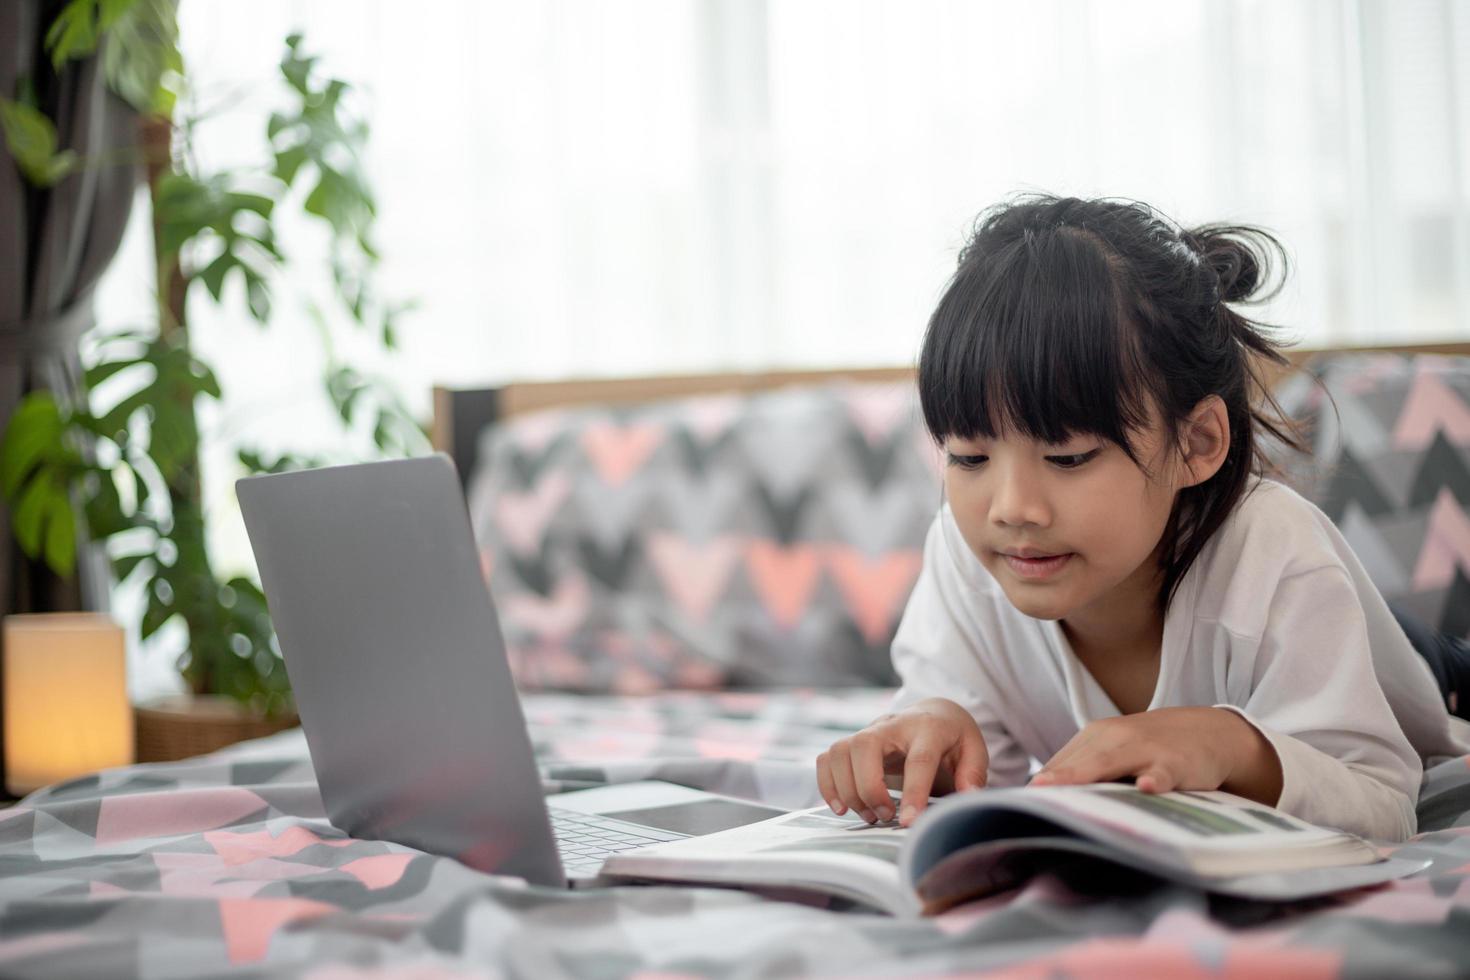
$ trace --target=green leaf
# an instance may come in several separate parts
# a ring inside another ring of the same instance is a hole
[[[226,197],[226,204],[231,212],[249,211],[268,219],[273,209],[274,201],[270,198],[263,195],[236,191],[229,193]]]
[[[192,408],[187,408],[169,399],[165,399],[153,404],[154,417],[150,433],[149,455],[168,480],[192,455],[197,444],[193,431]]]
[[[38,110],[32,107],[0,97],[0,126],[3,130],[7,148],[21,171],[32,184],[42,187],[51,187],[78,167],[80,160],[71,149],[57,153],[57,136],[54,123]]]
[[[175,0],[102,0],[101,28],[108,36],[101,49],[102,68],[109,87],[139,112],[154,112],[166,116],[170,114],[176,94],[165,81],[170,76],[182,76],[182,58],[178,48],[178,27]]]
[[[123,510],[120,495],[112,472],[100,469],[92,476],[95,480],[85,506],[86,521],[89,532],[94,539],[104,539],[114,534],[134,528],[135,524]]]
[[[48,566],[63,577],[70,576],[75,567],[77,533],[75,512],[69,499],[63,494],[51,500],[45,538],[45,559]]]
[[[115,578],[120,583],[125,581],[140,567],[146,562],[152,562],[154,557],[150,552],[141,554],[120,556],[112,559],[112,566]]]
[[[220,301],[222,292],[224,276],[239,262],[233,253],[227,249],[211,262],[199,273],[198,278],[204,283],[210,294],[216,301]]]
[[[37,477],[26,484],[12,513],[12,523],[16,539],[27,556],[35,558],[40,555],[46,518],[52,505],[52,500],[58,495],[65,499],[64,491],[57,486],[53,474],[48,470],[43,470]]]
[[[289,187],[293,182],[300,168],[309,159],[305,146],[297,145],[275,153],[275,160],[274,175],[283,183]]]
[[[0,446],[0,492],[7,499],[12,501],[29,473],[53,451],[61,447],[64,425],[57,403],[49,392],[39,391],[26,396],[13,413]]]
[[[220,385],[215,374],[212,369],[202,362],[195,361],[192,369],[192,373],[196,383],[195,389],[198,393],[211,396],[217,400],[222,397]]]
[[[71,0],[56,17],[47,32],[44,43],[52,57],[53,67],[59,71],[68,59],[87,57],[94,52],[100,35],[96,0]]]
[[[100,362],[85,371],[84,376],[86,386],[90,389],[98,386],[121,371],[134,367],[145,362],[138,358],[128,358],[120,360]]]
[[[168,603],[159,598],[157,590],[150,590],[148,600],[140,627],[140,639],[147,639],[155,633],[174,615],[176,610]]]
[[[330,167],[319,165],[320,175],[317,183],[303,204],[304,211],[324,218],[336,228],[347,217],[347,209],[341,190],[343,182],[340,175]]]
[[[99,426],[104,433],[123,433],[128,429],[131,418],[138,411],[148,405],[153,397],[152,389],[156,384],[156,380],[154,384],[134,392],[116,404],[99,419]]]
[[[301,34],[292,34],[287,37],[288,50],[280,65],[283,76],[294,89],[303,95],[309,94],[308,80],[312,69],[317,59],[313,57],[302,57],[299,53]]]
[[[271,308],[271,299],[269,289],[265,281],[259,274],[242,264],[241,267],[244,273],[246,282],[247,304],[252,315],[259,323],[265,323],[269,320]]]

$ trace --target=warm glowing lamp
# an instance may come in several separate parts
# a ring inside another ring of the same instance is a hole
[[[17,796],[51,783],[134,761],[133,718],[126,685],[124,630],[103,613],[48,613],[5,616],[3,628],[3,725],[6,787]]]

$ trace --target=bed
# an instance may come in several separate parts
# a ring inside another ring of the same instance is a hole
[[[1043,875],[1021,889],[917,922],[898,921],[817,898],[708,888],[634,886],[574,892],[535,888],[392,843],[350,839],[327,823],[299,728],[186,761],[123,767],[42,789],[0,813],[0,976],[640,977],[849,975],[1440,977],[1470,976],[1470,759],[1449,760],[1427,772],[1418,806],[1420,833],[1396,852],[1433,862],[1425,872],[1390,885],[1306,903],[1275,905],[1212,898],[1175,886],[1097,882],[1095,889]],[[704,638],[672,649],[669,636],[685,636],[691,610],[647,590],[659,577],[632,559],[594,563],[574,630],[546,575],[573,557],[596,558],[585,537],[554,530],[546,538],[564,537],[565,552],[525,539],[503,555],[487,546],[487,571],[503,608],[525,591],[525,616],[507,624],[545,792],[653,777],[787,807],[819,804],[811,772],[814,754],[883,711],[893,680],[876,654],[901,605],[901,589],[855,594],[836,573],[810,589],[801,608],[732,577],[726,593],[693,595]],[[613,385],[568,401],[537,385],[468,397],[440,394],[439,439],[462,460],[478,532],[494,539],[494,470],[525,482],[528,444],[551,452],[546,411],[561,425],[587,426],[583,411],[650,394],[649,384]],[[922,444],[895,435],[905,416],[873,407],[905,384],[903,371],[800,379],[826,386],[821,409],[842,400],[885,434],[865,447],[848,433],[858,475],[874,476],[874,445],[888,445],[890,471],[907,470],[892,452],[923,454]],[[1345,396],[1390,413],[1383,385],[1425,383],[1470,392],[1416,354],[1348,362]],[[850,641],[845,660],[761,660],[771,634],[749,628],[749,616],[761,610],[814,626],[797,638]],[[790,386],[791,376],[766,375],[710,386],[710,378],[671,381],[670,398],[720,398],[720,411]],[[1442,625],[1456,615],[1454,580],[1418,582],[1403,598]],[[519,440],[488,436],[473,406],[530,421]],[[1377,512],[1369,525],[1403,548],[1414,517]],[[785,521],[781,549],[789,557],[810,546]],[[708,467],[711,457],[685,441],[679,458]],[[845,555],[829,543],[820,558],[834,574]],[[871,559],[900,584],[906,562]],[[646,595],[629,610],[609,598],[619,590]],[[923,503],[931,471],[904,492]],[[886,483],[880,495],[890,516],[903,511]],[[898,538],[913,533],[906,518],[885,523]],[[613,408],[618,423],[634,427],[633,409]],[[841,523],[808,518],[828,536]],[[816,682],[837,675],[841,688]]]

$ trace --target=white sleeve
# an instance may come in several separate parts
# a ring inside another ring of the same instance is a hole
[[[1023,785],[1030,771],[1030,758],[1002,722],[994,706],[998,703],[994,684],[988,678],[984,662],[987,652],[971,617],[967,617],[966,588],[943,535],[942,517],[933,524],[926,540],[922,569],[909,599],[892,645],[892,661],[903,684],[891,704],[894,711],[929,697],[944,697],[961,705],[977,720],[989,754],[988,786]]]
[[[1252,690],[1245,706],[1216,705],[1236,711],[1268,739],[1280,760],[1284,785],[1276,807],[1310,822],[1338,828],[1376,840],[1402,841],[1416,830],[1415,806],[1423,765],[1395,719],[1375,673],[1364,616],[1354,585],[1341,567],[1328,566],[1282,579],[1278,584],[1252,669]]]

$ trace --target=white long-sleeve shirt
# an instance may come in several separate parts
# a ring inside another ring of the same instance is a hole
[[[1319,509],[1284,485],[1262,480],[1214,534],[1184,577],[1166,612],[1157,685],[1149,707],[1214,706],[1234,710],[1270,740],[1280,760],[1284,782],[1278,808],[1312,822],[1381,840],[1400,841],[1416,832],[1415,806],[1425,764],[1470,752],[1470,726],[1448,714],[1429,668],[1407,639],[1341,534]],[[1087,724],[1120,712],[1072,651],[1058,622],[1030,618],[1010,604],[999,585],[967,546],[946,503],[927,535],[923,567],[892,645],[893,663],[902,681],[895,708],[929,697],[947,697],[969,710],[979,722],[990,755],[989,786],[1024,784],[1036,761],[1047,761]]]

